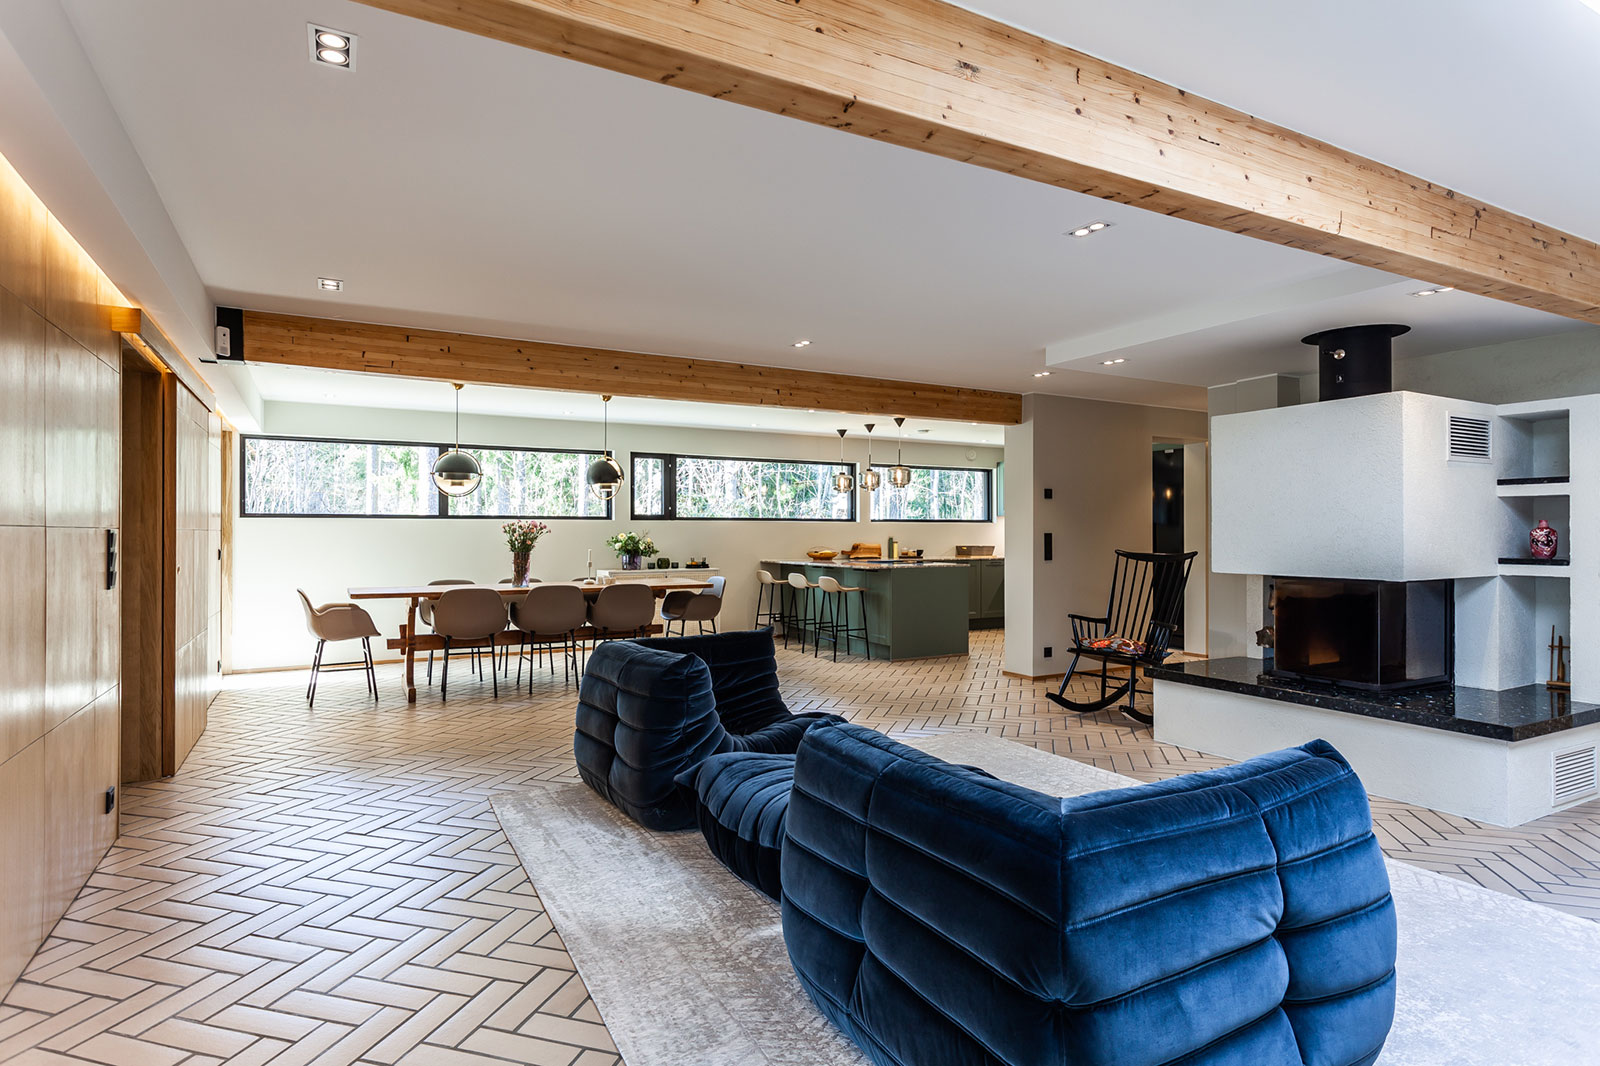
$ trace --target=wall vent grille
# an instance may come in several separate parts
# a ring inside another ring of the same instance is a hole
[[[1596,747],[1591,745],[1555,753],[1553,757],[1553,802],[1558,806],[1600,792],[1600,781],[1597,777]]]
[[[1448,437],[1449,460],[1486,463],[1492,460],[1491,437],[1491,422],[1488,418],[1449,414]]]

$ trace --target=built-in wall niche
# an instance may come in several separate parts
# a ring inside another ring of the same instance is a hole
[[[1570,682],[1573,672],[1570,597],[1570,582],[1550,577],[1520,576],[1504,579],[1511,599],[1501,638],[1515,667],[1527,672],[1520,678],[1507,677],[1507,681],[1541,684],[1551,679],[1551,631],[1566,642],[1566,679]]]
[[[1536,495],[1500,496],[1500,528],[1497,539],[1497,554],[1503,565],[1548,565],[1532,558],[1530,551],[1530,532],[1543,519],[1559,534],[1555,563],[1570,559],[1571,538],[1570,529],[1570,497],[1565,494]]]
[[[1495,458],[1498,479],[1501,485],[1566,483],[1569,473],[1569,415],[1566,410],[1497,418],[1496,425]]]

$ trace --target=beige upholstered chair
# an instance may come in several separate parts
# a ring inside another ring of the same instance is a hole
[[[815,621],[814,658],[819,651],[821,642],[827,638],[833,645],[833,659],[837,662],[840,638],[844,639],[847,654],[849,654],[851,638],[857,636],[861,638],[868,660],[871,658],[870,638],[868,633],[865,588],[860,586],[846,586],[833,577],[822,574],[817,583],[821,598]],[[855,595],[858,608],[858,624],[851,625],[850,595]]]
[[[553,645],[560,642],[564,658],[564,676],[581,677],[578,655],[577,632],[588,623],[588,606],[581,589],[572,585],[551,585],[532,588],[522,600],[513,600],[510,605],[511,626],[518,633],[521,650],[532,644],[542,650],[551,646],[550,668],[553,675],[554,655]],[[519,650],[518,684],[521,682],[522,659],[526,657],[525,651]],[[529,688],[531,693],[533,665],[530,661]]]
[[[380,635],[370,615],[364,608],[352,603],[337,603],[314,606],[303,590],[297,590],[303,606],[308,632],[317,640],[306,697],[312,707],[320,671],[340,672],[359,669],[365,673],[369,692],[376,702],[378,698],[375,676],[375,668],[370,647],[370,638]],[[361,639],[363,651],[363,661],[324,665],[322,659],[326,642]]]
[[[680,635],[686,635],[686,621],[697,621],[698,632],[705,633],[705,623],[710,621],[712,633],[716,632],[716,619],[719,615],[723,600],[725,577],[715,576],[708,579],[712,587],[708,590],[676,590],[668,592],[662,603],[661,614],[665,622],[666,635],[670,636],[673,622],[678,623]]]
[[[433,627],[434,600],[424,599],[419,602],[417,612],[419,621],[423,624]],[[467,579],[442,579],[429,582],[429,586],[462,586],[476,584],[472,581]],[[433,678],[434,652],[430,649],[428,658],[427,677],[427,683],[431,686]],[[474,660],[476,663],[476,652],[474,652]]]
[[[756,574],[758,591],[754,624],[756,628],[781,625],[782,619],[780,604],[781,581],[763,567],[757,567]]]
[[[597,640],[626,639],[641,636],[655,621],[655,596],[648,585],[636,582],[623,582],[602,588],[589,610],[589,620],[595,629]]]
[[[450,654],[453,647],[486,648],[491,650],[491,668],[489,672],[494,683],[494,695],[498,696],[497,672],[493,668],[493,648],[497,635],[505,630],[508,622],[506,608],[499,592],[491,588],[466,587],[449,589],[439,597],[434,608],[434,632],[444,639],[444,658],[440,689],[442,700],[446,694]]]

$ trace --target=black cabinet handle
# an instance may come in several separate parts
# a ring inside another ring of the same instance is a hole
[[[106,529],[106,590],[115,590],[117,579],[117,548],[116,544],[117,536],[116,530]]]

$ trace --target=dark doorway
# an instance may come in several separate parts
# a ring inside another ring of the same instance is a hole
[[[1183,504],[1184,464],[1184,450],[1181,446],[1156,444],[1153,450],[1152,480],[1153,488],[1152,521],[1152,551],[1179,554],[1185,550]],[[1183,649],[1183,634],[1181,626],[1170,645],[1175,649]],[[1177,617],[1183,618],[1181,607]]]

